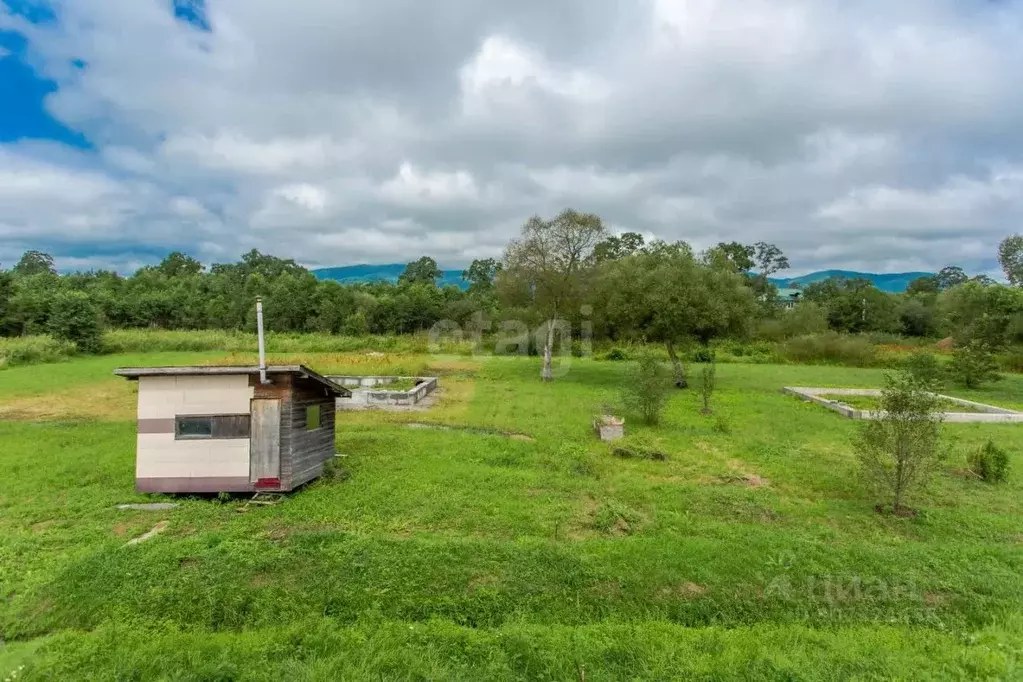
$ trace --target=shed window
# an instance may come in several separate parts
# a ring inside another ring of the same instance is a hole
[[[306,429],[309,430],[320,428],[321,424],[321,412],[319,404],[314,406],[310,406],[306,408]]]
[[[175,432],[175,438],[181,440],[206,439],[235,439],[250,438],[250,415],[244,414],[242,415],[193,415],[176,417]]]

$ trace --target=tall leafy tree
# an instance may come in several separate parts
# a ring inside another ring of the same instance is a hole
[[[501,262],[492,258],[473,260],[468,269],[462,271],[462,279],[468,283],[468,292],[474,295],[481,296],[493,294],[494,289],[494,280],[503,267]]]
[[[1011,286],[1023,286],[1023,235],[1016,234],[1006,238],[1000,243],[998,255],[1000,264]]]
[[[969,280],[968,275],[959,266],[944,266],[935,276],[935,281],[939,291],[943,291],[963,283]]]
[[[673,366],[675,382],[680,388],[688,385],[684,367],[678,354],[678,347],[692,340],[704,344],[720,336],[745,334],[756,315],[756,300],[743,275],[734,270],[717,267],[697,259],[688,245],[682,242],[671,244],[656,242],[643,251],[610,264],[602,273],[600,295],[607,308],[607,315],[616,326],[648,340],[664,343]]]
[[[423,256],[416,261],[408,263],[404,271],[399,277],[399,284],[423,284],[436,285],[436,282],[443,274],[434,259],[426,256]]]
[[[13,295],[14,289],[14,279],[12,275],[6,271],[0,269],[0,336],[10,333],[9,325],[12,323],[9,319],[10,313],[10,300]]]
[[[203,269],[202,264],[197,260],[180,252],[175,251],[169,254],[156,268],[161,274],[169,278],[194,276],[199,274]]]
[[[19,261],[14,267],[13,271],[16,275],[27,276],[39,274],[55,274],[54,260],[51,255],[37,250],[28,250],[23,255]]]
[[[519,299],[527,289],[532,306],[541,312],[546,322],[543,369],[540,375],[545,382],[553,380],[552,357],[554,338],[554,327],[559,315],[566,313],[571,306],[582,299],[591,269],[588,262],[596,245],[606,236],[606,230],[599,216],[568,209],[552,219],[546,220],[538,216],[531,217],[523,227],[520,238],[511,242],[505,251],[503,272],[498,281],[508,299]]]
[[[598,243],[593,249],[593,259],[597,264],[609,261],[617,260],[632,254],[643,248],[645,240],[641,234],[632,232],[626,232],[620,235],[612,235]]]

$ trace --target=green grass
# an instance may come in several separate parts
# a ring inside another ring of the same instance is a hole
[[[833,396],[834,399],[856,409],[876,411],[880,409],[881,397],[875,396],[842,395],[844,396]],[[944,412],[976,413],[981,411],[969,405],[962,404],[943,398],[938,398],[936,405],[937,411]]]
[[[593,438],[589,418],[600,404],[614,400],[628,364],[574,359],[564,377],[544,386],[535,358],[492,358],[469,362],[418,356],[371,358],[355,353],[304,357],[314,368],[351,374],[436,372],[441,375],[441,404],[426,413],[341,413],[338,444],[348,476],[319,480],[273,508],[187,498],[172,512],[118,512],[116,503],[148,499],[133,492],[134,420],[119,407],[104,418],[0,421],[0,634],[0,676],[24,664],[18,679],[70,679],[89,674],[102,679],[716,679],[1010,679],[1023,675],[1023,515],[1020,453],[1023,431],[1011,424],[946,424],[954,454],[932,488],[912,502],[921,512],[911,520],[875,514],[875,499],[858,484],[851,444],[857,424],[781,393],[783,385],[875,387],[883,384],[882,371],[825,366],[721,365],[710,417],[701,415],[697,391],[675,392],[659,427],[648,429],[626,414],[628,432],[669,454],[668,461],[617,458]],[[114,365],[151,363],[166,356],[112,356],[2,372],[0,402],[105,380]],[[967,452],[991,438],[1012,453],[1014,469],[1006,485],[990,486],[961,474]],[[969,397],[991,402],[1023,401],[1023,379],[1014,377]],[[170,523],[163,535],[135,547],[123,545],[164,519]],[[132,386],[122,381],[103,399],[122,405]],[[407,422],[426,422],[466,429],[410,429]],[[173,362],[202,362],[211,356],[177,354]]]

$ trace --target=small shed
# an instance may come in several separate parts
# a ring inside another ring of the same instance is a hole
[[[218,366],[119,368],[115,374],[138,382],[138,423],[136,469],[136,489],[142,492],[173,493],[200,493],[270,491],[287,492],[319,476],[335,451],[335,399],[352,395],[349,391],[302,365],[285,366]]]

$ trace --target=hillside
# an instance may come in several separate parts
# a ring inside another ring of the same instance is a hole
[[[826,270],[790,278],[772,278],[772,282],[780,288],[790,288],[795,284],[801,286],[833,277],[864,278],[871,280],[881,290],[893,293],[899,293],[905,290],[910,282],[919,277],[933,274],[922,272],[894,273],[868,273],[840,270]],[[394,264],[374,265],[365,264],[317,269],[312,271],[315,276],[322,280],[332,280],[344,283],[354,283],[380,281],[396,282],[398,278],[405,268],[405,264],[393,263]],[[461,278],[461,270],[443,270],[443,276],[439,283],[441,286],[452,285],[465,288],[466,284]]]

